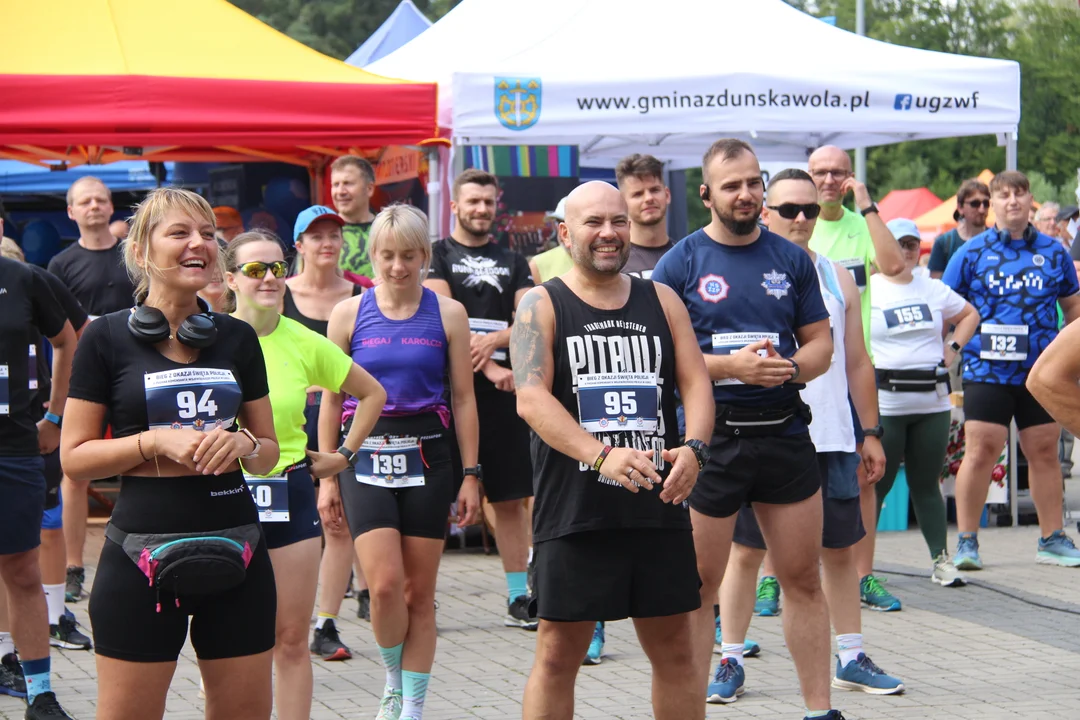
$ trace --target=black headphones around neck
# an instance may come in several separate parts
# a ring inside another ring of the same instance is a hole
[[[1030,222],[1025,228],[1022,238],[1026,243],[1030,244],[1034,243],[1038,236],[1038,231]],[[995,225],[995,229],[998,241],[1006,241],[1011,239],[1011,233],[1007,230]]]
[[[172,333],[168,320],[159,309],[144,305],[141,301],[129,315],[127,326],[131,334],[142,343],[155,344],[169,339]],[[217,335],[217,327],[209,306],[201,297],[196,300],[202,312],[187,317],[177,330],[176,337],[179,342],[194,349],[205,349],[215,342]]]

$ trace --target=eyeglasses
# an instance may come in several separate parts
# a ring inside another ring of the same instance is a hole
[[[783,218],[789,220],[795,220],[801,212],[808,221],[817,218],[821,209],[818,203],[802,204],[785,203],[777,206],[766,206],[771,210],[775,211]]]
[[[980,207],[983,209],[988,209],[990,206],[990,202],[987,198],[986,200],[969,200],[964,204],[973,209],[979,209]]]
[[[275,278],[284,278],[288,270],[288,264],[284,261],[276,261],[269,263],[258,261],[251,261],[238,266],[238,271],[244,276],[253,279],[261,279],[265,277],[268,269],[270,270]]]
[[[902,250],[909,251],[917,250],[921,249],[921,241],[913,238],[904,238],[899,241],[899,244]]]
[[[853,174],[851,171],[835,169],[819,169],[811,172],[811,174],[814,179],[819,181],[824,180],[830,175],[836,179],[841,180],[845,180]]]

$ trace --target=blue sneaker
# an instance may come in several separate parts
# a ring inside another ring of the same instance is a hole
[[[603,622],[599,622],[595,625],[593,636],[588,649],[587,654],[582,665],[597,665],[601,663],[605,638],[605,627]]]
[[[846,720],[839,710],[832,709],[834,710],[830,710],[828,714],[824,716],[820,716],[816,718],[805,717],[804,720]]]
[[[832,681],[831,686],[836,689],[857,690],[876,695],[885,695],[898,694],[904,692],[905,687],[902,681],[894,677],[888,675],[871,661],[864,653],[860,653],[856,659],[842,667],[838,658],[836,675]]]
[[[714,704],[725,704],[734,702],[738,696],[744,694],[745,670],[741,665],[730,659],[723,659],[717,667],[713,680],[708,686],[706,702]]]
[[[957,544],[957,550],[953,562],[955,567],[959,570],[965,570],[970,571],[981,570],[983,566],[979,552],[978,538],[976,533],[960,533]]]
[[[780,588],[776,577],[766,576],[760,579],[757,590],[757,597],[754,609],[754,614],[764,617],[774,617],[779,615],[779,604]]]
[[[756,642],[749,639],[744,639],[744,643],[743,658],[755,657],[761,653],[761,646]],[[715,629],[714,654],[722,654],[722,641],[721,622],[719,616],[715,620]]]
[[[899,611],[903,608],[900,601],[883,587],[883,581],[870,574],[860,579],[860,599],[863,605],[873,610],[886,612],[893,611]]]
[[[1056,530],[1047,538],[1038,540],[1038,547],[1035,561],[1040,564],[1054,565],[1068,567],[1075,567],[1080,566],[1080,552],[1071,539],[1061,530]]]

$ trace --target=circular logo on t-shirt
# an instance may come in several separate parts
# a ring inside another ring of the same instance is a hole
[[[729,290],[729,286],[723,277],[715,274],[707,274],[699,279],[698,292],[704,301],[708,302],[717,303],[726,298]]]
[[[1037,267],[1042,267],[1045,263],[1045,257],[1040,254],[1035,254],[1032,259],[1033,264]]]

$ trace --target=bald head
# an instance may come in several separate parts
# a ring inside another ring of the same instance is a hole
[[[569,249],[574,262],[586,271],[604,274],[618,274],[628,258],[630,248],[628,207],[620,192],[607,182],[591,181],[578,186],[566,198],[566,218],[559,226],[559,241]]]
[[[819,202],[824,206],[837,205],[841,203],[846,192],[845,184],[852,175],[852,167],[850,157],[846,151],[836,146],[831,145],[818,148],[810,156],[808,162],[808,170],[819,192]]]

